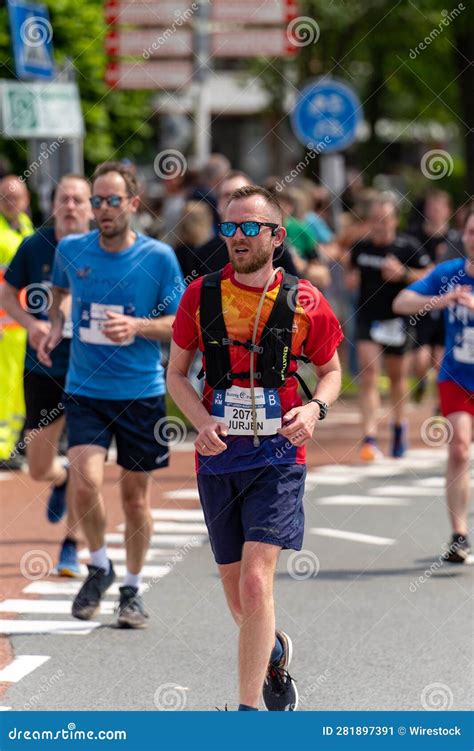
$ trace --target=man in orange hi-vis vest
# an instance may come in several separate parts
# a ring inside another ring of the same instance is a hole
[[[6,311],[0,309],[0,461],[4,462],[11,459],[22,428],[25,412],[23,390],[23,365],[25,353],[26,331],[7,315]],[[30,219],[26,212],[29,205],[29,194],[24,182],[16,176],[10,175],[0,180],[0,284],[3,284],[4,271],[14,256],[18,247],[24,238],[33,233],[33,227]]]

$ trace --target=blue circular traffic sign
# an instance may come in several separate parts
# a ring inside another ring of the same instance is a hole
[[[333,79],[323,79],[309,84],[302,89],[291,113],[291,123],[294,134],[303,145],[312,148],[318,147],[325,153],[340,151],[351,145],[355,140],[357,128],[362,118],[362,108],[357,95],[348,85]]]

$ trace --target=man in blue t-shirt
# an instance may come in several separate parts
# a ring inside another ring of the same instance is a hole
[[[403,315],[426,315],[432,310],[443,310],[445,318],[445,352],[438,377],[441,412],[448,422],[448,460],[446,486],[448,511],[452,529],[452,540],[444,555],[445,560],[454,563],[466,563],[471,555],[467,534],[469,494],[470,490],[469,458],[474,410],[474,211],[467,216],[463,237],[466,257],[442,263],[424,278],[416,282],[400,293],[393,303],[394,312]]]
[[[80,573],[77,555],[78,520],[71,494],[71,485],[68,481],[68,469],[58,461],[58,445],[64,429],[63,393],[69,358],[70,333],[64,331],[64,337],[52,355],[51,367],[45,367],[37,360],[36,349],[43,336],[49,332],[48,311],[52,298],[51,279],[56,248],[59,241],[68,235],[88,232],[92,216],[90,204],[90,184],[83,176],[64,175],[57,184],[53,204],[54,226],[42,228],[22,242],[5,273],[5,283],[2,293],[2,305],[11,317],[27,330],[28,336],[24,367],[24,388],[26,409],[25,434],[24,440],[30,476],[35,480],[49,482],[52,486],[47,505],[47,517],[50,522],[59,522],[67,508],[66,535],[61,547],[57,569],[59,575],[74,576]]]
[[[105,460],[112,438],[116,441],[118,463],[122,468],[121,493],[126,522],[127,571],[120,595],[117,625],[121,627],[145,627],[147,616],[139,592],[141,577],[152,529],[149,501],[150,472],[168,464],[164,372],[161,363],[160,341],[170,341],[173,319],[185,284],[172,248],[131,230],[131,222],[139,204],[137,181],[133,171],[119,162],[108,162],[95,171],[91,204],[98,229],[85,235],[65,238],[58,245],[53,274],[53,301],[50,312],[51,333],[44,337],[38,351],[40,361],[51,365],[50,351],[60,342],[66,303],[71,303],[73,333],[65,402],[70,461],[77,505],[91,555],[89,574],[73,603],[72,614],[79,619],[90,620],[99,608],[101,598],[116,578],[105,544],[106,517],[102,491]]]

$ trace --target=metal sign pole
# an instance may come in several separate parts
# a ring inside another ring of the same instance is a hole
[[[211,111],[208,90],[208,75],[211,64],[209,24],[210,16],[210,5],[206,2],[199,2],[197,16],[194,22],[194,71],[193,78],[196,88],[196,94],[194,116],[194,154],[199,165],[205,162],[211,152],[212,137],[211,132]]]

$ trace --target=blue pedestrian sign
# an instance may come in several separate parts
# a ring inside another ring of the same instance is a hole
[[[349,146],[355,141],[357,128],[362,119],[362,110],[360,102],[355,92],[346,84],[334,79],[321,79],[303,88],[291,113],[291,123],[293,131],[298,140],[306,147],[319,148],[322,153],[328,153],[341,151]]]
[[[18,0],[8,0],[11,33],[16,73],[18,78],[30,80],[35,79],[52,79],[54,75],[54,68],[52,38],[53,32],[49,17],[49,10],[44,6]]]

